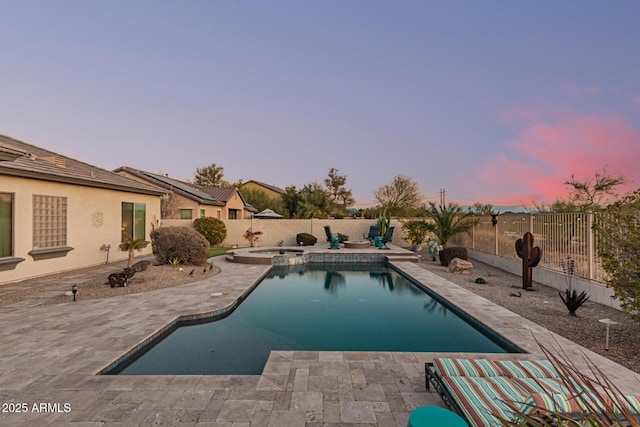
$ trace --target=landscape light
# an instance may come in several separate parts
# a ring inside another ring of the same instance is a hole
[[[77,285],[73,285],[72,287],[73,301],[76,302],[76,296],[78,289]]]
[[[609,332],[611,325],[614,325],[619,323],[608,318],[604,318],[606,319],[601,319],[598,321],[606,325],[606,333],[605,346],[605,350],[608,351],[609,349]]]

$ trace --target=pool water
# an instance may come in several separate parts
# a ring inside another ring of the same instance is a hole
[[[118,373],[128,375],[153,374],[261,374],[271,350],[364,351],[416,352],[471,352],[494,353],[517,352],[516,348],[488,331],[480,331],[480,325],[472,325],[399,273],[380,264],[358,265],[328,265],[306,264],[302,266],[275,268],[228,317],[205,323],[181,326]]]

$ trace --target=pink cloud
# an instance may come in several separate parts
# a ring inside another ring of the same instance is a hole
[[[491,197],[493,204],[515,204],[548,203],[568,195],[568,186],[563,184],[574,175],[576,179],[583,180],[606,168],[610,175],[625,175],[631,181],[626,186],[617,188],[619,192],[623,193],[640,186],[640,169],[637,164],[640,159],[640,130],[634,128],[619,117],[600,118],[596,117],[582,117],[570,112],[558,113],[554,120],[542,120],[541,115],[529,114],[534,119],[525,124],[519,136],[505,145],[510,151],[498,154],[477,170],[475,184],[478,194],[482,194],[484,199]]]

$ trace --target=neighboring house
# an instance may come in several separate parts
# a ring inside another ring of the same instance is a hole
[[[246,219],[251,217],[253,213],[258,211],[251,205],[246,202],[237,188],[233,187],[200,187],[200,190],[225,203],[225,206],[227,210],[227,219]]]
[[[280,199],[281,195],[285,194],[285,190],[278,187],[253,180],[251,180],[242,184],[242,188],[253,190],[261,191],[267,194],[271,198],[276,199]]]
[[[114,172],[129,178],[161,187],[171,194],[166,197],[163,206],[162,219],[193,219],[205,217],[212,217],[224,220],[231,219],[248,219],[255,210],[251,205],[246,203],[236,188],[215,187],[211,188],[199,187],[186,182],[171,178],[165,175],[156,174],[124,166],[114,170]]]
[[[160,203],[165,191],[157,187],[132,180],[107,170],[4,136],[0,135],[0,284],[57,272],[61,272],[127,258],[127,253],[120,251],[118,245],[128,238],[142,238],[148,241],[153,219],[160,217]],[[152,253],[149,244],[140,254]]]

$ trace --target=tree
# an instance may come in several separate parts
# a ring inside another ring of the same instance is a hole
[[[122,242],[119,246],[120,250],[124,252],[128,252],[128,263],[127,267],[131,269],[135,255],[134,251],[140,251],[146,246],[145,239],[141,238],[132,239],[128,237],[126,241]]]
[[[393,213],[397,213],[398,210],[409,209],[417,207],[422,202],[422,197],[419,191],[417,183],[409,177],[401,175],[397,175],[390,184],[384,185],[373,192],[375,198],[383,207]]]
[[[255,207],[259,212],[267,208],[279,213],[283,212],[283,204],[280,198],[276,198],[270,197],[267,193],[263,191],[258,189],[244,188],[240,188],[240,191],[245,201]]]
[[[571,179],[563,183],[571,187],[569,199],[570,203],[575,206],[577,211],[582,211],[599,210],[603,208],[603,204],[617,196],[615,192],[615,187],[625,184],[628,179],[622,175],[610,176],[605,167],[600,172],[596,172],[594,176],[581,181],[576,179],[572,173]]]
[[[166,219],[173,218],[179,212],[180,204],[178,197],[174,193],[169,194],[165,194],[161,199],[161,218]]]
[[[426,212],[427,217],[433,222],[427,222],[428,228],[440,241],[445,249],[450,239],[461,233],[469,233],[477,222],[472,212],[464,212],[460,206],[454,203],[450,203],[445,206],[438,206],[433,202],[429,202]]]
[[[351,190],[345,187],[346,181],[346,175],[338,175],[338,170],[332,167],[329,171],[328,176],[324,181],[325,185],[330,197],[330,201],[333,206],[332,211],[336,211],[342,214],[346,213],[348,207],[352,206],[356,202],[353,196]],[[335,214],[336,212],[330,212]]]
[[[610,205],[601,213],[597,214],[597,220],[593,228],[596,233],[596,249],[602,260],[603,269],[608,273],[607,283],[614,291],[616,297],[620,299],[622,308],[636,321],[640,321],[640,259],[640,188],[620,200]]]
[[[328,217],[332,207],[332,205],[329,192],[318,183],[317,182],[313,182],[304,186],[299,193],[301,201],[297,214],[297,217],[302,218],[311,218],[313,217],[324,218]]]
[[[281,195],[281,199],[284,207],[284,214],[289,218],[296,218],[301,207],[302,200],[300,195],[295,186],[287,186],[285,189],[285,193]]]
[[[210,165],[202,168],[196,168],[196,173],[194,179],[194,184],[204,187],[214,187],[221,186],[223,179],[224,172],[224,168],[217,166],[214,162]]]
[[[481,216],[492,215],[497,214],[494,212],[494,208],[492,204],[484,204],[480,202],[475,202],[471,207],[471,211],[476,215]]]

